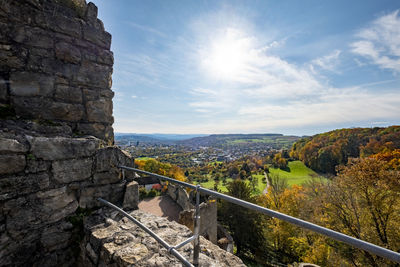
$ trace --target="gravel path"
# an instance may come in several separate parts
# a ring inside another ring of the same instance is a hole
[[[140,210],[156,215],[161,217],[165,217],[170,221],[174,221],[178,222],[179,216],[180,211],[182,211],[182,208],[177,204],[168,196],[156,196],[158,197],[151,198],[147,198],[141,201],[138,206]]]

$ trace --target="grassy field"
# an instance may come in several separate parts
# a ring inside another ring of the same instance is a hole
[[[202,183],[200,183],[201,186],[205,188],[212,189],[213,191],[214,187],[214,183],[215,184],[214,180],[210,179],[209,181]],[[228,190],[225,185],[224,186],[221,180],[217,188],[223,192],[227,192]],[[234,179],[230,178],[229,178],[225,180],[227,183],[232,181]],[[197,184],[196,181],[195,184]]]
[[[145,161],[150,159],[154,159],[150,157],[140,157],[135,159],[136,160],[141,160]]]
[[[253,177],[258,178],[258,182],[257,187],[256,187],[260,194],[262,193],[266,186],[266,182],[263,182],[264,175],[252,175]]]
[[[256,187],[257,192],[262,193],[266,186],[266,183],[263,182],[262,179],[264,176],[265,175],[253,175],[253,177],[257,177],[258,179],[258,183]],[[206,182],[200,183],[201,186],[210,189],[214,189],[214,184],[215,184],[214,180],[210,179],[210,180]],[[224,185],[223,184],[221,180],[217,188],[223,192],[227,192],[228,191],[226,186]],[[226,178],[226,183],[228,183],[232,181],[233,180],[232,178],[228,178],[227,180]],[[250,183],[249,179],[248,181],[247,179],[246,182]],[[196,182],[195,183],[196,185]]]
[[[307,167],[300,161],[291,161],[288,165],[289,169],[288,171],[279,169],[280,168],[269,168],[270,172],[272,175],[276,174],[280,176],[282,178],[286,178],[289,185],[300,185],[309,180],[314,176],[315,177],[319,177],[319,175],[315,172]]]
[[[317,173],[307,167],[300,161],[293,161],[288,163],[288,170],[282,170],[278,168],[269,168],[270,172],[273,176],[275,174],[279,175],[279,177],[287,179],[288,184],[289,186],[296,185],[300,185],[309,180],[313,177],[321,177]],[[256,187],[256,192],[261,195],[266,186],[266,182],[263,182],[264,175],[260,174],[253,174],[253,177],[258,178],[258,183]],[[210,180],[200,184],[204,187],[210,189],[214,189],[214,180],[210,179]],[[227,188],[223,185],[221,180],[218,187],[222,192],[227,192]],[[228,177],[227,182],[233,181],[232,179]],[[245,180],[249,183],[251,181]]]

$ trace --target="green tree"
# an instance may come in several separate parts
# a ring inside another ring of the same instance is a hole
[[[262,215],[256,212],[222,200],[219,209],[219,218],[221,219],[222,223],[231,233],[237,247],[237,255],[241,256],[248,255],[253,255],[256,259],[258,255],[262,255],[265,247],[265,241],[263,233],[262,220]],[[229,183],[227,187],[228,189],[228,194],[234,197],[251,202],[255,204],[256,200],[252,195],[252,190],[248,184],[244,181],[238,179]]]

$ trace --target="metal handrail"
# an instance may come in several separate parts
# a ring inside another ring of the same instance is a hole
[[[193,240],[198,236],[194,235],[181,243],[175,246],[173,246],[169,245],[166,241],[161,238],[150,229],[137,220],[129,214],[120,208],[113,204],[101,198],[98,198],[98,202],[99,201],[108,206],[116,210],[122,214],[127,218],[137,225],[147,233],[150,235],[165,248],[166,248],[168,252],[175,256],[178,260],[184,264],[185,266],[192,267],[194,266],[177,251],[177,249],[187,244]]]
[[[199,192],[222,199],[224,200],[256,211],[282,220],[309,230],[319,233],[337,240],[346,243],[355,247],[372,253],[395,262],[400,263],[400,253],[384,248],[368,242],[349,236],[318,225],[293,217],[258,205],[236,198],[208,189],[177,180],[164,176],[141,170],[125,166],[118,166],[119,168],[132,171],[143,174],[149,175],[165,181],[173,182],[192,189],[196,189]]]

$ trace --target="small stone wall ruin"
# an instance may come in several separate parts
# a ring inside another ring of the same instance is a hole
[[[195,199],[195,190],[188,193],[186,189],[181,186],[172,184],[170,183],[168,186],[167,193],[182,209],[179,216],[179,223],[185,225],[193,231],[194,227],[194,223],[195,207],[193,204],[193,199]],[[200,204],[200,234],[205,237],[213,243],[217,245],[217,206],[215,200],[209,200]]]

